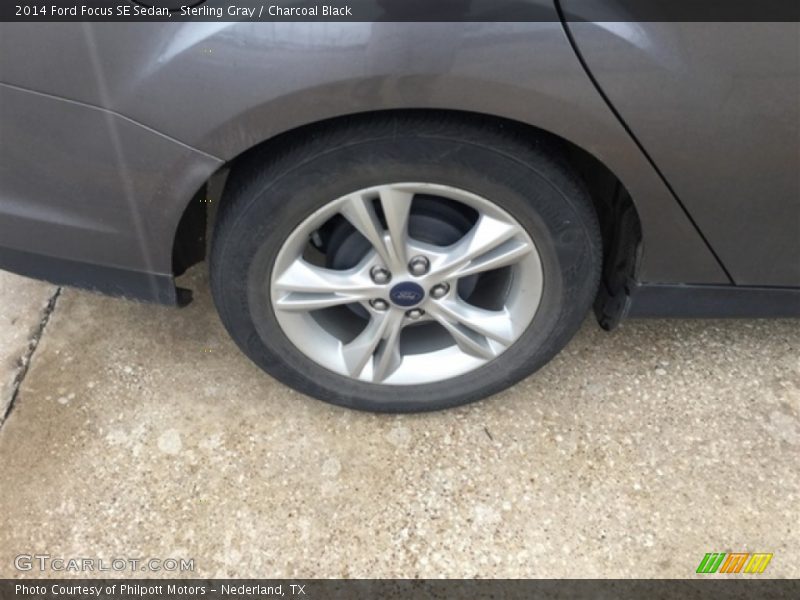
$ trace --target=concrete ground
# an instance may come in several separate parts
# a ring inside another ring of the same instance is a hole
[[[0,274],[0,415],[14,398],[0,433],[0,577],[61,575],[51,571],[16,571],[13,559],[23,553],[65,558],[192,558],[199,577],[688,577],[707,552],[774,552],[765,576],[800,577],[800,321],[638,321],[604,334],[590,319],[563,354],[533,377],[490,400],[459,409],[416,416],[378,416],[333,407],[291,391],[257,369],[232,345],[214,311],[202,267],[190,274],[197,301],[181,310],[116,300]]]

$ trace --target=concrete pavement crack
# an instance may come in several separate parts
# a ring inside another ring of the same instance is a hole
[[[55,310],[57,301],[63,289],[59,286],[50,298],[43,312],[42,317],[38,325],[33,332],[28,344],[27,350],[24,355],[20,359],[20,368],[15,377],[12,386],[11,398],[5,411],[0,420],[0,430],[9,417],[15,405],[22,384],[27,374],[34,355],[52,314]]]

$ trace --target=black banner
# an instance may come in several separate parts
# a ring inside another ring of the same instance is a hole
[[[797,598],[800,587],[798,580],[772,580],[750,575],[727,578],[714,575],[702,580],[387,580],[324,580],[304,579],[256,580],[106,579],[90,580],[68,579],[50,579],[0,580],[0,600],[268,600],[275,597],[293,600],[374,600],[395,598],[404,600],[467,599],[527,600],[532,598],[614,600],[637,599],[658,600],[716,598],[756,598],[764,600]]]
[[[164,21],[250,21],[257,22],[302,21],[367,22],[384,21],[413,22],[538,22],[559,20],[559,10],[566,20],[604,22],[622,21],[753,22],[800,22],[800,1],[796,0],[3,0],[0,4],[0,22],[67,21],[100,21],[119,22]]]

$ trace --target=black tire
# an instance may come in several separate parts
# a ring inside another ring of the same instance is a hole
[[[210,260],[211,288],[222,322],[241,349],[262,369],[290,387],[327,402],[356,409],[385,412],[408,412],[444,409],[477,400],[507,388],[543,366],[569,341],[587,314],[597,291],[602,259],[602,247],[597,217],[584,185],[560,157],[557,144],[532,140],[493,122],[416,115],[342,120],[302,138],[289,140],[276,154],[274,148],[252,154],[235,166],[228,179],[214,231]],[[426,181],[459,187],[490,199],[518,220],[534,241],[541,258],[545,282],[540,305],[530,326],[508,350],[480,369],[437,383],[406,386],[380,385],[354,380],[328,370],[303,355],[284,335],[272,311],[269,295],[258,292],[256,282],[269,281],[273,259],[294,227],[322,205],[349,192],[395,180]]]

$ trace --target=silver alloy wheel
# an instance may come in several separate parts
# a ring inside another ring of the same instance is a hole
[[[530,325],[539,305],[544,285],[540,258],[533,241],[520,224],[504,210],[481,196],[450,186],[427,183],[395,183],[360,190],[331,201],[300,223],[290,234],[278,253],[271,275],[270,294],[276,319],[285,335],[304,355],[331,371],[365,382],[400,385],[433,383],[461,375],[485,365],[508,349]],[[471,228],[457,242],[444,246],[414,239],[409,233],[409,221],[416,194],[464,204],[477,215]],[[310,240],[336,215],[342,215],[371,245],[355,267],[335,269],[313,263],[307,256]],[[507,274],[502,285],[496,285],[489,300],[474,305],[459,293],[459,282],[503,270]],[[330,312],[346,306],[359,307],[358,311]],[[390,272],[388,282],[382,270]]]

